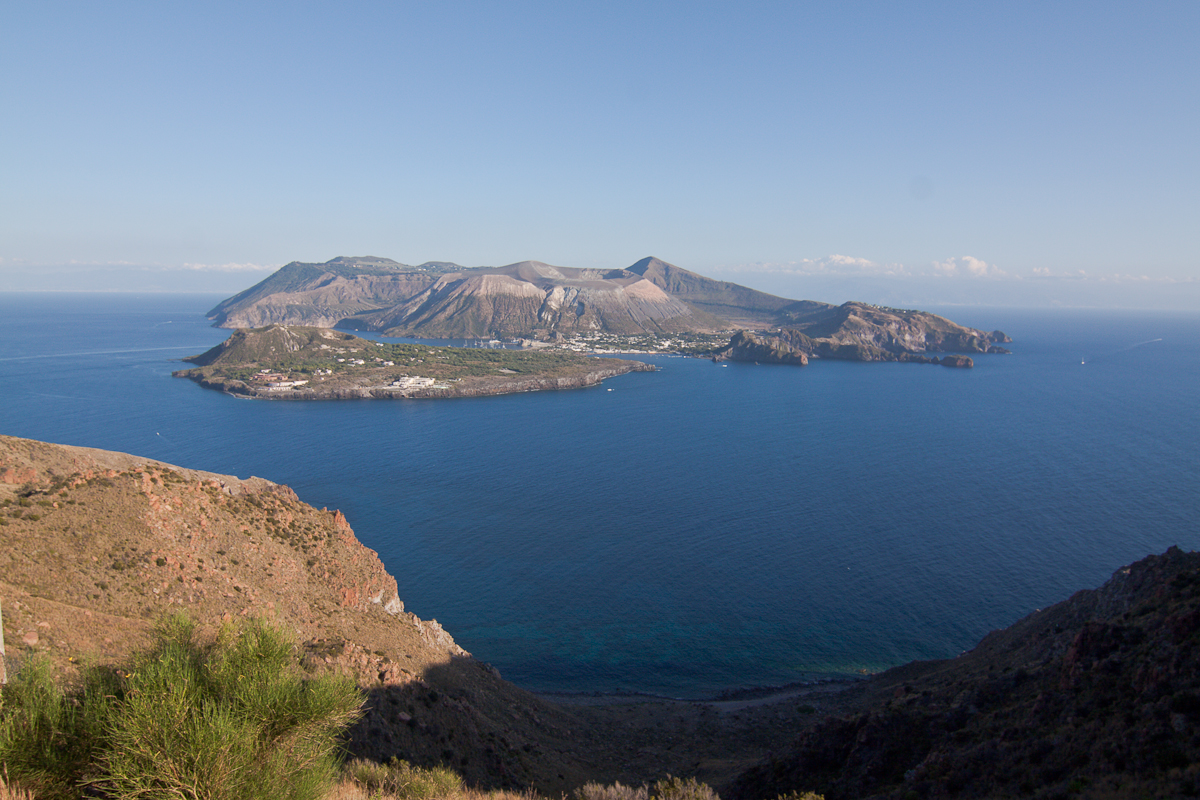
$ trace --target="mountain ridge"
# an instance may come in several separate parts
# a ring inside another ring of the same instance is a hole
[[[703,276],[653,257],[643,258],[625,269],[582,269],[526,260],[499,267],[465,267],[439,260],[412,266],[377,257],[338,257],[321,264],[293,261],[249,288],[219,303],[207,314],[217,327],[260,327],[273,323],[371,330],[394,336],[470,337],[487,335],[520,336],[587,330],[626,333],[732,330],[740,326],[773,325],[783,310],[792,307],[828,307],[828,303],[790,300]]]
[[[373,331],[396,337],[459,338],[500,337],[552,340],[568,335],[603,333],[627,336],[755,330],[777,337],[775,349],[803,352],[806,358],[841,358],[866,361],[917,360],[896,357],[933,351],[998,352],[993,346],[1010,340],[1004,333],[974,330],[925,312],[883,308],[853,301],[837,306],[823,302],[782,298],[729,282],[711,279],[651,256],[620,269],[582,269],[526,260],[500,267],[467,268],[448,262],[429,262],[415,267],[373,256],[336,258],[322,264],[292,262],[252,287],[219,303],[207,315],[218,328],[257,328],[277,324]],[[720,358],[740,359],[741,348],[729,347]]]

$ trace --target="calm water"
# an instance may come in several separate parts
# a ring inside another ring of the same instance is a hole
[[[1106,579],[1117,567],[1170,545],[1200,548],[1200,317],[1094,312],[945,309],[956,322],[1012,334],[1014,356],[977,357],[975,370],[825,362],[802,369],[655,357],[658,373],[626,375],[589,390],[452,401],[281,403],[239,401],[169,376],[179,357],[203,351],[228,336],[202,318],[218,295],[0,295],[0,433],[136,453],[187,466],[287,483],[308,503],[343,509],[361,539],[381,554],[410,610],[443,623],[461,645],[527,688],[575,690],[633,689],[695,696],[721,689],[875,670],[909,660],[955,655],[995,628]]]

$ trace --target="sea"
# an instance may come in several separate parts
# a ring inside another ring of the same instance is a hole
[[[204,318],[219,295],[0,293],[0,434],[135,453],[183,466],[287,484],[313,506],[338,508],[396,578],[408,611],[440,621],[459,644],[521,686],[543,692],[634,692],[702,699],[730,690],[860,676],[916,659],[953,658],[989,632],[1106,580],[1117,568],[1172,546],[1200,548],[1200,315],[1091,310],[966,307],[930,309],[966,325],[1010,334],[1012,355],[974,356],[975,368],[819,361],[802,368],[643,355],[658,371],[627,374],[590,389],[453,400],[273,402],[236,399],[171,376],[182,357],[205,351],[228,337]]]

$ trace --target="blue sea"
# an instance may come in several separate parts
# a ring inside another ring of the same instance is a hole
[[[804,369],[646,356],[660,371],[625,375],[592,389],[446,401],[258,402],[235,399],[170,376],[182,356],[202,352],[227,337],[203,318],[220,295],[0,294],[0,434],[137,453],[188,467],[284,482],[310,504],[342,509],[362,541],[380,553],[410,611],[440,621],[461,645],[527,689],[564,691],[640,691],[698,698],[728,689],[874,672],[909,660],[955,656],[993,630],[1105,580],[1118,567],[1175,544],[1190,550],[1200,544],[1200,316],[1104,311],[979,308],[932,309],[966,325],[1010,333],[1013,356],[976,356],[973,371],[920,365],[818,362]]]

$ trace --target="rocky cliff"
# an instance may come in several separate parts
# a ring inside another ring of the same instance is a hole
[[[763,363],[788,364],[803,366],[809,364],[809,355],[785,337],[755,334],[747,331],[739,331],[731,339],[728,345],[712,356],[714,361],[733,361]]]
[[[958,659],[907,664],[835,692],[833,686],[791,687],[774,698],[750,692],[708,703],[619,698],[603,706],[550,704],[513,686],[459,648],[439,624],[405,612],[396,580],[356,537],[341,513],[307,506],[289,488],[258,478],[245,479],[186,469],[130,455],[0,436],[0,597],[10,673],[34,655],[46,656],[67,679],[80,659],[117,662],[145,641],[152,622],[165,611],[184,609],[210,629],[226,618],[265,614],[293,629],[305,669],[351,674],[369,694],[367,717],[351,732],[350,752],[381,759],[397,756],[423,764],[447,764],[480,786],[535,787],[554,797],[592,779],[638,784],[667,774],[698,775],[734,799],[769,800],[794,791],[819,790],[829,798],[1057,797],[1193,797],[1200,789],[1200,556],[1173,549],[1123,568],[1098,590],[1085,591],[992,634]]]
[[[969,356],[949,356],[939,359],[928,354],[942,352],[977,353],[1009,353],[998,344],[1012,342],[1002,331],[987,332],[962,326],[947,319],[927,312],[885,308],[849,301],[841,306],[794,308],[783,312],[792,319],[786,326],[766,334],[751,335],[737,334],[726,347],[713,353],[716,360],[755,361],[762,363],[806,364],[810,358],[862,361],[905,361],[923,363],[942,363],[947,366],[969,367],[974,365]]]
[[[984,638],[973,650],[953,660],[913,663],[875,676],[864,688],[860,714],[832,718],[806,731],[791,748],[741,776],[732,795],[741,798],[772,798],[790,791],[817,790],[829,798],[1062,797],[1193,797],[1200,793],[1200,554],[1173,549],[1118,570],[1099,590],[1085,591]]]
[[[305,669],[316,672],[330,670],[352,675],[370,695],[367,717],[351,732],[351,752],[383,759],[396,756],[427,764],[446,763],[478,785],[568,788],[595,774],[584,753],[572,751],[569,731],[580,723],[573,716],[501,680],[490,667],[469,657],[436,622],[406,612],[395,581],[374,553],[359,542],[341,512],[309,507],[287,488],[258,478],[245,479],[185,469],[130,455],[0,436],[0,595],[9,675],[33,655],[46,655],[68,680],[80,660],[117,662],[146,641],[152,623],[166,611],[185,610],[211,630],[223,620],[254,615],[273,617],[294,631]]]

